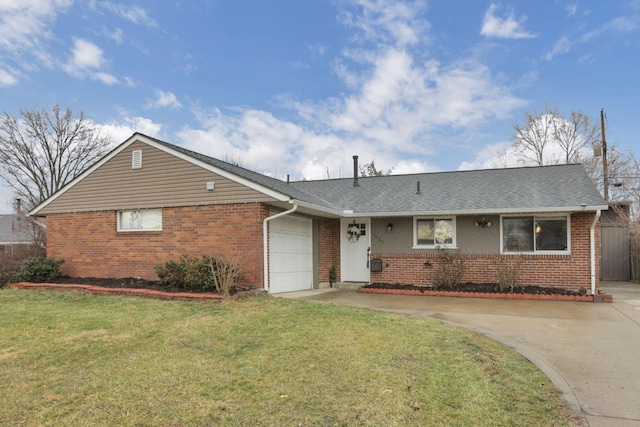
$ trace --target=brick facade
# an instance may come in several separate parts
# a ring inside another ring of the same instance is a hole
[[[141,277],[147,279],[158,280],[153,267],[170,259],[177,259],[182,255],[200,256],[208,254],[230,257],[239,256],[243,271],[238,281],[239,285],[263,287],[263,248],[262,221],[270,214],[266,205],[259,203],[163,208],[163,231],[133,232],[117,232],[117,211],[109,211],[53,214],[47,215],[47,256],[63,259],[62,274],[76,277],[102,277],[106,278]]]
[[[463,282],[488,283],[496,283],[501,258],[513,263],[519,256],[521,260],[518,269],[518,283],[522,285],[531,285],[555,287],[577,290],[581,287],[590,290],[591,283],[590,244],[590,229],[595,213],[571,214],[571,255],[514,255],[502,256],[498,254],[492,255],[463,255],[465,272]],[[434,272],[438,268],[439,256],[436,252],[416,254],[386,254],[374,253],[371,257],[382,259],[383,272],[371,272],[371,282],[419,285],[432,285]],[[600,249],[600,230],[598,226],[595,233],[596,263],[596,287],[599,287]]]
[[[340,278],[340,219],[335,219],[318,218],[318,240],[317,244],[318,252],[318,272],[319,282],[324,283],[329,282],[329,273],[332,267],[335,268],[337,280]]]

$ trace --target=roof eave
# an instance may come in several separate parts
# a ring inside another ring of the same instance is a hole
[[[608,210],[608,205],[605,204],[601,205],[581,205],[573,206],[526,208],[509,208],[505,209],[495,208],[490,209],[468,210],[429,211],[370,212],[364,212],[345,210],[340,212],[342,217],[403,217],[421,215],[427,216],[442,215],[482,215],[517,214],[540,213],[555,213],[578,212],[594,212],[600,210]]]

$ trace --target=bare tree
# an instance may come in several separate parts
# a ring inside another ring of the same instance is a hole
[[[554,122],[556,122],[559,116],[558,110],[551,110],[547,104],[543,113],[525,113],[525,125],[514,124],[513,146],[525,161],[530,161],[540,166],[544,165],[544,159],[545,149],[553,139],[553,134]]]
[[[394,168],[392,168],[386,171],[382,170],[378,170],[375,165],[375,159],[370,162],[360,166],[359,171],[361,177],[372,176],[384,176],[389,175],[393,172]]]
[[[23,200],[27,209],[33,208],[77,176],[87,167],[103,156],[107,152],[112,138],[101,134],[99,128],[81,112],[75,119],[69,107],[63,112],[58,105],[54,105],[50,112],[44,109],[33,108],[20,110],[19,118],[15,118],[5,112],[0,119],[0,176],[11,185],[17,196]]]
[[[580,150],[590,146],[597,142],[599,138],[600,127],[596,124],[592,124],[589,116],[579,111],[572,111],[568,119],[559,114],[556,120],[553,121],[553,138],[565,155],[564,163],[573,163],[580,161]]]
[[[634,189],[638,187],[638,163],[632,152],[623,153],[618,150],[615,145],[610,145],[608,149],[607,171],[609,200],[613,202],[634,201]],[[605,193],[604,189],[605,183],[604,175],[603,158],[594,156],[595,157],[582,158],[581,161],[585,169],[592,179],[601,194]]]

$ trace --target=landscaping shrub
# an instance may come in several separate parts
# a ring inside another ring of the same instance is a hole
[[[161,282],[168,287],[184,287],[186,272],[185,274],[186,266],[184,262],[169,260],[163,265],[155,265],[155,271]]]
[[[64,261],[64,260],[54,258],[36,257],[31,257],[24,260],[12,279],[18,282],[35,282],[39,283],[51,281],[60,277],[60,268]]]
[[[437,260],[434,267],[433,281],[434,286],[441,289],[453,289],[461,283],[465,270],[465,260],[463,256],[458,253],[445,248],[437,247]]]
[[[237,258],[231,260],[215,256],[204,256],[203,258],[209,267],[209,272],[211,276],[217,292],[226,297],[230,296],[231,289],[235,282],[235,280],[241,271],[240,263]]]
[[[21,260],[15,259],[15,258],[5,254],[0,255],[0,288],[6,286],[11,280],[14,276],[20,266]]]
[[[523,257],[519,256],[507,257],[503,256],[497,259],[496,268],[496,280],[501,292],[509,289],[512,294],[517,286],[519,288],[518,278]]]
[[[154,270],[162,283],[166,286],[191,290],[202,291],[215,291],[225,296],[229,295],[232,287],[235,283],[235,280],[241,271],[240,263],[237,258],[233,259],[226,259],[221,257],[210,255],[205,255],[200,258],[183,255],[178,261],[170,260],[163,265],[157,265]]]
[[[207,259],[182,255],[178,261],[169,260],[163,265],[156,265],[155,271],[161,282],[167,286],[191,290],[204,291],[210,291],[216,289],[210,272],[210,268]]]

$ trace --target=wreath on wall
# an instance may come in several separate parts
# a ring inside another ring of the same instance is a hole
[[[359,227],[355,224],[352,225],[352,226],[348,228],[347,233],[349,241],[354,242],[358,241],[359,238],[361,234],[361,231]]]

